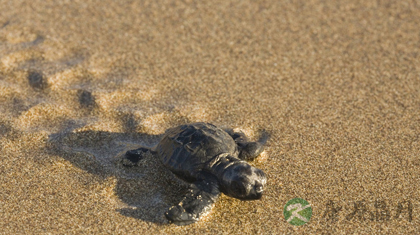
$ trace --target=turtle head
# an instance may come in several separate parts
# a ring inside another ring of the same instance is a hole
[[[265,173],[261,170],[251,166],[245,162],[239,161],[231,165],[226,168],[222,176],[222,189],[224,193],[230,196],[240,199],[245,200],[249,200],[260,199],[262,195],[266,182],[266,177]]]

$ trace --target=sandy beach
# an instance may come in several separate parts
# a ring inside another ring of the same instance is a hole
[[[415,234],[420,232],[420,32],[420,1],[410,1],[282,1],[146,1],[85,1],[0,0],[0,226],[2,234]],[[142,146],[154,146],[167,128],[194,122],[209,122],[224,128],[237,128],[255,140],[264,132],[271,135],[264,152],[250,164],[263,170],[269,178],[262,200],[242,201],[223,195],[206,217],[191,226],[176,226],[167,222],[163,212],[179,201],[187,186],[162,167],[157,158],[149,155],[135,168],[123,167],[119,160],[125,151]],[[312,215],[308,223],[298,226],[290,225],[282,214],[286,203],[293,198],[301,198],[311,203]]]

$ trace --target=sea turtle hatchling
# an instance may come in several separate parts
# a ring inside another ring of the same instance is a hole
[[[266,181],[266,176],[263,171],[248,164],[245,160],[251,160],[257,157],[263,150],[264,138],[257,142],[249,142],[243,133],[230,130],[225,131],[211,124],[205,123],[193,123],[172,128],[166,131],[159,143],[151,149],[142,147],[138,149],[127,151],[123,159],[123,165],[128,166],[135,166],[143,158],[145,153],[149,152],[159,157],[164,166],[181,179],[192,184],[187,193],[179,204],[169,208],[165,215],[169,221],[178,225],[186,225],[198,221],[203,214],[209,211],[221,193],[243,200],[252,200],[261,198]]]

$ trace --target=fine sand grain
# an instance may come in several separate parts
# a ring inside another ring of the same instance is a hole
[[[405,1],[247,1],[146,1],[78,0],[74,1],[0,0],[0,233],[14,234],[284,234],[415,234],[420,232],[420,139],[420,4],[419,0]],[[141,146],[153,146],[166,129],[181,124],[199,121],[210,122],[220,126],[241,129],[255,140],[265,130],[271,137],[263,154],[251,164],[264,170],[268,176],[268,185],[262,200],[244,202],[223,195],[211,212],[199,223],[181,227],[168,224],[162,213],[180,200],[186,185],[172,176],[150,155],[136,168],[123,168],[118,159],[124,151]],[[311,203],[313,213],[309,223],[298,227],[286,223],[283,214],[283,206],[297,196]]]

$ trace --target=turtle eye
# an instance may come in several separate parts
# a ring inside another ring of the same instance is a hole
[[[237,195],[244,195],[244,190],[245,192],[244,188],[241,183],[237,182],[238,181],[233,181],[231,185],[231,188],[234,194]]]

